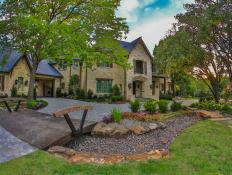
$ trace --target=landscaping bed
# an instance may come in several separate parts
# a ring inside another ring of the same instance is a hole
[[[158,128],[154,130],[144,134],[138,135],[131,133],[122,138],[106,137],[101,137],[89,135],[84,135],[73,140],[69,142],[66,146],[75,150],[78,152],[106,154],[117,154],[128,155],[147,152],[154,150],[168,150],[169,146],[178,135],[185,129],[189,127],[197,122],[201,120],[201,118],[197,116],[193,115],[194,116],[187,116],[175,117],[168,119],[163,122],[166,127],[162,128]]]

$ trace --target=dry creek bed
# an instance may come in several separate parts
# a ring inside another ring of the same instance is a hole
[[[75,140],[70,141],[66,146],[75,150],[78,152],[103,154],[110,155],[114,154],[129,155],[140,153],[148,152],[154,150],[161,150],[163,149],[168,150],[169,146],[173,141],[182,131],[191,126],[203,118],[196,116],[183,116],[179,117],[176,117],[168,119],[162,123],[165,123],[167,127],[163,129],[157,129],[148,133],[141,135],[128,134],[125,138],[107,138],[99,137],[88,135],[84,135]]]

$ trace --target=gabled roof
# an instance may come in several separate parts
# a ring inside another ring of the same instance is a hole
[[[6,51],[2,51],[4,52],[0,52],[0,72],[11,72],[12,68],[16,65],[20,58],[21,56],[22,58],[22,54],[18,53],[20,52],[15,51],[11,51],[10,53]]]
[[[10,51],[8,52],[4,51],[6,52],[0,52],[0,72],[6,73],[10,73],[18,62],[20,61],[20,59],[24,58],[22,54],[20,52],[16,51]],[[48,76],[51,76],[61,78],[62,76],[62,74],[51,65],[49,64],[47,60],[42,60],[39,64],[37,69],[36,74]],[[31,60],[29,55],[27,56],[25,56],[25,58],[27,62],[29,67],[31,68]]]
[[[152,60],[153,58],[153,57],[147,47],[142,38],[143,37],[140,37],[136,39],[131,42],[122,41],[118,41],[121,46],[122,47],[128,51],[130,53],[136,46],[140,41],[141,43],[148,54]]]
[[[63,77],[61,73],[51,65],[49,64],[47,60],[42,60],[39,64],[37,69],[36,74],[50,76],[56,77],[60,78]]]

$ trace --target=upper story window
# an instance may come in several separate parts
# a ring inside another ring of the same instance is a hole
[[[134,60],[134,73],[139,74],[147,74],[147,63],[144,61],[138,60]]]
[[[113,68],[113,64],[111,63],[101,63],[99,66],[99,67],[104,68]]]
[[[2,75],[0,75],[0,91],[4,91],[4,76]]]
[[[58,69],[61,70],[66,70],[67,68],[67,62],[64,61],[66,60],[61,60],[58,65]]]
[[[72,65],[73,69],[77,69],[79,64],[77,61],[74,61]]]

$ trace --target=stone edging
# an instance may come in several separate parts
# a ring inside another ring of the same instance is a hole
[[[119,163],[127,161],[140,161],[153,160],[157,160],[168,157],[170,153],[166,150],[155,150],[148,152],[140,154],[136,154],[125,156],[119,154],[111,155],[107,155],[92,153],[79,153],[72,149],[59,146],[54,146],[49,149],[48,152],[56,156],[63,158],[69,163],[83,163],[106,164],[110,164]]]

